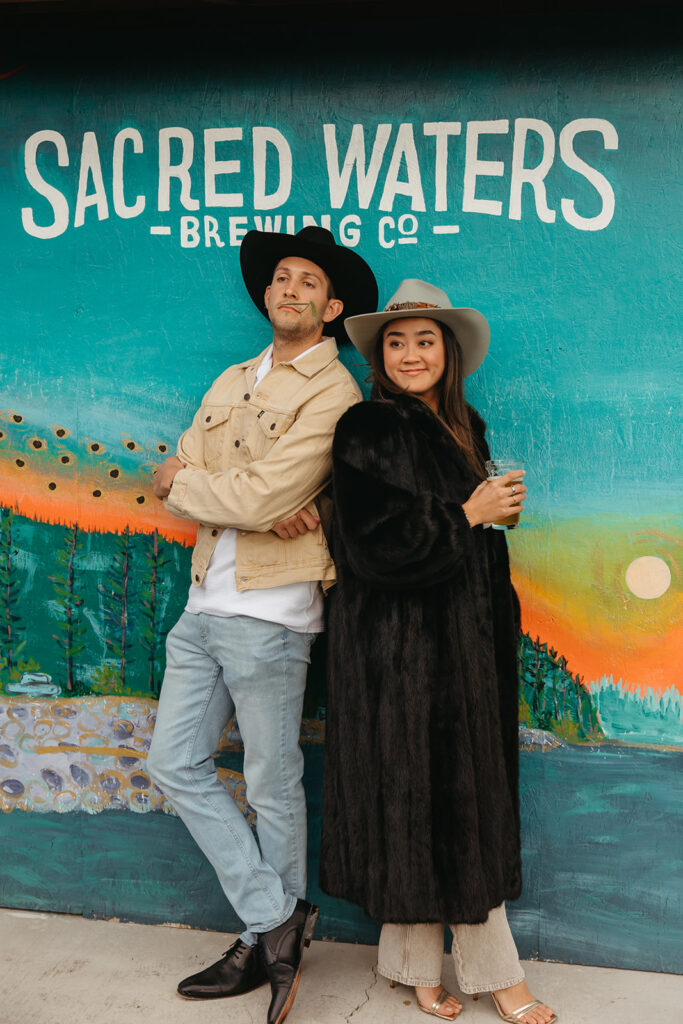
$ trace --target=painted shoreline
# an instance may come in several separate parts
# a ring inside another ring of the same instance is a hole
[[[119,697],[92,697],[48,699],[4,697],[0,701],[0,811],[7,813],[16,809],[32,813],[83,811],[92,815],[107,810],[131,810],[137,813],[161,812],[174,814],[172,807],[144,769],[156,717],[157,701]],[[674,752],[682,748],[623,743],[612,739],[569,744],[549,731],[520,726],[520,750],[544,753],[574,745],[586,750],[620,749],[667,750]],[[218,773],[247,817],[254,821],[246,796],[246,785],[242,771],[217,763]],[[303,719],[300,739],[303,746],[323,745],[325,728],[323,720]],[[215,757],[239,753],[243,746],[234,720],[224,732]]]
[[[175,814],[164,795],[144,769],[156,717],[157,701],[122,697],[26,698],[1,696],[0,701],[0,811],[10,812],[16,809],[36,813],[82,811],[95,815],[105,810],[131,810],[137,813],[160,812]],[[246,799],[246,784],[242,773],[218,764],[217,768],[220,776],[249,820],[255,819]],[[223,734],[216,756],[241,750],[241,741],[235,724],[231,721]],[[324,723],[306,719],[302,724],[301,743],[321,744],[324,736]]]

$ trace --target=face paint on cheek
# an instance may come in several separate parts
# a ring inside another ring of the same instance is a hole
[[[309,309],[310,306],[313,306],[313,303],[309,302],[302,303],[298,302],[290,302],[282,304],[292,308],[296,310],[300,316]]]
[[[314,320],[317,319],[317,309],[314,302],[310,301],[309,305],[310,305],[311,312]]]

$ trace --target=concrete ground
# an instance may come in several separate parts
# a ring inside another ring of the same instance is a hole
[[[174,991],[178,980],[216,960],[232,943],[234,936],[184,928],[86,920],[77,916],[0,910],[0,947],[3,961],[0,985],[0,1024],[217,1024],[265,1024],[269,995],[267,987],[238,998],[201,1003],[182,999]],[[562,1024],[676,1024],[683,1019],[683,980],[682,976],[536,962],[525,963],[531,989],[555,1009]],[[376,947],[315,941],[306,955],[300,988],[288,1024],[418,1024],[414,991],[401,986],[391,989],[387,981],[374,973]],[[464,997],[463,1024],[492,1024],[499,1019],[489,997]],[[443,981],[458,995],[451,959],[445,958]]]

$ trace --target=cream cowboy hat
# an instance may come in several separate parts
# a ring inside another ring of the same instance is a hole
[[[411,317],[426,317],[446,325],[453,330],[462,350],[463,358],[463,376],[468,376],[480,366],[488,350],[490,338],[490,329],[486,318],[477,310],[470,308],[454,308],[445,292],[426,282],[416,279],[407,279],[402,282],[382,312],[357,315],[345,319],[344,324],[348,335],[354,345],[369,363],[370,358],[378,333],[383,326],[397,319]]]

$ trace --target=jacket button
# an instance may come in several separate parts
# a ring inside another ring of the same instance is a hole
[[[205,418],[205,422],[210,422],[212,417],[210,415]]]
[[[243,397],[245,401],[248,401],[250,399],[250,395],[249,393],[245,393]]]
[[[217,536],[218,532],[218,530],[216,529],[214,529],[210,532],[212,532],[212,536]]]
[[[240,446],[240,442],[239,440],[235,440],[234,445],[237,448],[241,447]]]
[[[276,423],[272,423],[274,424],[271,424],[270,429],[273,430],[276,428]]]

